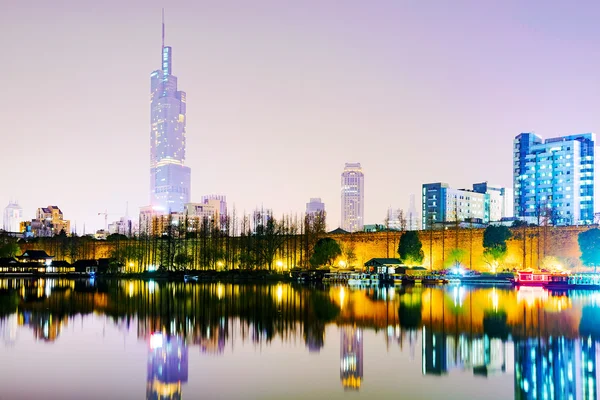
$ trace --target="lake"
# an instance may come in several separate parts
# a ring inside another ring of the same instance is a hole
[[[291,284],[174,283],[132,280],[0,279],[0,399],[240,399],[389,399],[598,399],[598,374],[600,346],[600,292],[550,293],[540,288],[477,288],[460,286],[373,288],[359,289],[337,286],[309,287]]]

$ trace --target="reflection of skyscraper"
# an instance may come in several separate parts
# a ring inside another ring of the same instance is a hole
[[[515,358],[515,400],[526,399],[576,399],[577,383],[578,376],[576,342],[573,340],[562,337],[555,338],[551,337],[548,339],[534,338],[516,341],[514,346]]]
[[[6,346],[12,347],[15,343],[17,339],[18,325],[18,320],[17,313],[14,313],[7,316],[6,318],[0,319],[0,336]]]
[[[363,334],[362,329],[351,326],[340,327],[340,378],[344,389],[359,390],[363,376]]]
[[[427,329],[424,325],[422,333],[422,362],[423,374],[430,374],[439,375],[447,373],[448,369],[446,354],[446,334],[435,333],[432,329]]]
[[[188,378],[188,349],[181,337],[175,336],[168,338],[160,333],[155,333],[150,336],[150,346],[148,358],[147,395],[147,400],[181,399],[181,384],[187,382]]]

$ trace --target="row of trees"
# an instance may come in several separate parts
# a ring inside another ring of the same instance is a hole
[[[489,265],[491,270],[495,272],[507,253],[507,241],[513,237],[512,232],[505,226],[490,226],[485,229],[483,236],[484,261]],[[600,266],[600,229],[594,228],[578,233],[578,243],[581,254],[580,261],[585,266],[596,267]],[[424,253],[419,235],[417,231],[407,231],[402,234],[399,241],[398,252],[400,259],[404,264],[411,265],[421,265],[424,258]],[[450,259],[454,265],[458,265],[465,254],[465,250],[457,247],[450,250]]]
[[[269,212],[258,212],[251,216],[244,216],[238,220],[234,214],[221,219],[188,217],[181,215],[156,216],[144,220],[140,218],[140,231],[138,237],[130,238],[120,234],[108,235],[105,244],[91,237],[68,236],[60,234],[50,238],[39,238],[29,239],[30,247],[46,250],[58,260],[74,261],[108,256],[131,271],[142,271],[162,268],[168,270],[211,269],[264,269],[268,270],[315,267],[332,264],[339,255],[345,254],[349,260],[355,259],[352,247],[342,248],[335,240],[325,238],[326,225],[325,213],[315,213],[302,218],[284,216],[278,219]],[[19,250],[17,239],[6,236],[0,243],[0,256],[15,256]],[[104,245],[110,248],[109,255],[99,249]]]
[[[494,272],[499,265],[499,261],[505,257],[507,250],[507,246],[506,241],[511,238],[512,234],[510,230],[504,226],[494,226],[490,225],[485,229],[483,237],[484,259]],[[399,257],[402,262],[407,265],[422,265],[425,256],[418,231],[406,231],[401,236],[399,241],[398,250]],[[452,264],[458,266],[466,254],[466,250],[458,247],[458,239],[456,246],[450,250],[450,259]]]

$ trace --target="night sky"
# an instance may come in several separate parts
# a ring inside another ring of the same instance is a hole
[[[149,201],[150,73],[161,66],[161,7],[166,7],[166,44],[173,47],[173,72],[187,96],[187,164],[192,170],[192,202],[209,193],[225,194],[239,214],[264,205],[276,213],[302,213],[310,197],[321,197],[326,205],[330,230],[340,223],[340,175],[346,162],[361,162],[365,175],[365,223],[383,223],[388,206],[407,208],[410,194],[415,192],[419,209],[421,183],[442,181],[461,188],[480,181],[512,187],[512,139],[521,132],[532,131],[544,137],[596,131],[600,123],[600,3],[544,1],[261,1],[86,1],[3,0],[0,13],[2,153],[0,208],[16,197],[30,220],[39,206],[58,205],[80,234],[104,227],[104,219],[96,214],[107,209],[111,221],[124,214],[127,201],[132,217]]]

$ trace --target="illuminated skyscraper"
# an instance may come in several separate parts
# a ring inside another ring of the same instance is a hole
[[[341,176],[341,228],[349,232],[362,231],[364,224],[364,175],[362,171],[360,163],[346,163],[345,168]]]
[[[190,168],[185,166],[186,100],[186,93],[177,89],[177,79],[172,73],[172,47],[164,45],[165,29],[163,14],[162,35],[162,68],[151,73],[151,140],[150,173],[151,177],[150,190],[150,202],[154,209],[163,212],[182,212],[185,204],[190,202],[190,181],[191,173]]]
[[[20,232],[20,225],[23,220],[23,211],[17,202],[10,201],[4,212],[3,229],[7,232]]]

